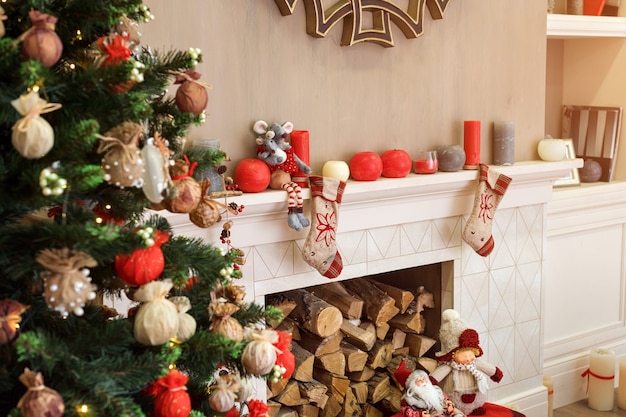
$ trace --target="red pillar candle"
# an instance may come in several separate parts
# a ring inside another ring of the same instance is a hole
[[[290,135],[290,142],[295,154],[307,165],[310,166],[309,130],[293,130]],[[303,171],[297,170],[299,171],[292,175],[292,180],[303,188],[308,188],[308,182],[307,180],[309,175],[302,172]]]
[[[480,139],[481,133],[479,120],[466,120],[464,123],[464,149],[466,156],[466,160],[463,169],[478,169],[480,162]]]

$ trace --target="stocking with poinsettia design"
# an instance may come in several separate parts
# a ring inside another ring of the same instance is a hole
[[[479,169],[479,180],[475,195],[474,206],[462,234],[463,240],[467,243],[480,255],[484,257],[490,254],[494,248],[495,244],[492,235],[492,225],[495,212],[511,181],[511,178],[492,169],[484,164],[480,164]]]
[[[334,178],[311,175],[309,178],[312,202],[311,215],[311,227],[303,247],[303,257],[306,262],[317,270],[324,276],[330,278],[336,278],[341,273],[343,266],[341,257],[336,245],[336,232],[338,221],[338,211],[342,198],[346,183]]]

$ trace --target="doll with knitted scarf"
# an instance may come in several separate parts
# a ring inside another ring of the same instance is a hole
[[[460,411],[467,415],[483,415],[486,411],[484,407],[489,387],[489,380],[499,383],[503,376],[502,371],[496,366],[478,359],[483,353],[476,330],[470,328],[461,318],[457,311],[450,309],[442,312],[442,322],[439,334],[441,345],[441,351],[435,354],[436,358],[439,363],[438,367],[430,374],[430,379],[434,384],[438,384]]]

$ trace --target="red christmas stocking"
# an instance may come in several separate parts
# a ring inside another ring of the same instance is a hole
[[[479,181],[475,196],[473,209],[462,234],[463,240],[467,243],[481,256],[486,256],[490,254],[494,247],[494,241],[492,235],[492,225],[495,212],[501,200],[511,181],[511,177],[501,174],[484,164],[480,164],[479,171]]]
[[[336,278],[341,273],[343,266],[341,257],[336,247],[336,231],[338,220],[338,210],[346,183],[334,178],[311,175],[309,178],[312,202],[311,215],[311,227],[303,248],[303,257],[306,262],[317,270],[324,276],[330,278]]]

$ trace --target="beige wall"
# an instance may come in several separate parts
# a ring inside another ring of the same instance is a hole
[[[349,159],[355,152],[369,150],[380,152],[390,148],[404,148],[411,154],[420,148],[432,148],[446,144],[462,144],[462,120],[477,119],[482,121],[482,161],[491,163],[491,122],[503,119],[513,120],[516,125],[516,161],[536,159],[536,142],[544,136],[546,43],[545,32],[545,3],[541,1],[515,0],[451,0],[443,20],[434,21],[426,10],[423,36],[407,40],[397,27],[392,28],[396,47],[386,48],[373,44],[360,44],[349,47],[340,47],[341,24],[336,25],[328,38],[316,39],[306,34],[304,4],[300,0],[292,16],[282,17],[273,0],[187,0],[183,2],[147,0],[157,20],[141,27],[144,44],[158,50],[201,48],[205,61],[196,68],[203,76],[202,81],[212,84],[205,126],[192,129],[188,139],[220,138],[224,149],[234,161],[255,156],[251,124],[256,120],[292,121],[297,129],[309,129],[311,140],[311,165],[318,174],[324,162],[331,159]],[[409,0],[394,0],[399,6]]]

